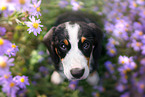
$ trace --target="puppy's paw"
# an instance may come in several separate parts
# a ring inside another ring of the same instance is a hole
[[[87,81],[89,84],[93,86],[98,84],[99,80],[99,76],[97,72],[94,72],[92,73],[88,76]]]
[[[51,82],[55,84],[61,84],[64,80],[64,78],[56,71],[55,70],[51,76]]]

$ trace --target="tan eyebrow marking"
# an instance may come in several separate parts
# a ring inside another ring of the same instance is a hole
[[[63,61],[63,58],[60,60]]]
[[[56,54],[61,58],[59,54],[58,53],[57,47],[56,49],[55,47]]]
[[[81,41],[82,43],[87,39],[85,37],[81,37]]]
[[[56,53],[58,56],[57,48],[55,48]]]
[[[65,44],[66,45],[68,45],[68,41],[66,39],[63,41]]]

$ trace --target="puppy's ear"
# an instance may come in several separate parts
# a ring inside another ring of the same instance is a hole
[[[58,70],[59,68],[59,60],[60,62],[59,57],[56,53],[54,45],[54,39],[53,34],[55,30],[55,27],[52,27],[46,34],[43,39],[43,43],[45,44],[49,51],[50,55],[52,59],[55,64],[55,69]]]
[[[89,23],[88,25],[92,28],[93,35],[95,36],[94,41],[94,46],[93,53],[92,53],[94,61],[93,64],[93,69],[97,69],[97,68],[96,64],[97,66],[97,61],[100,56],[101,52],[102,45],[103,33],[101,30],[97,25],[93,23]]]

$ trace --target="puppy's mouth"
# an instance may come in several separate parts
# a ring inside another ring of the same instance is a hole
[[[71,80],[82,80],[86,78],[81,77],[83,78],[71,78]]]

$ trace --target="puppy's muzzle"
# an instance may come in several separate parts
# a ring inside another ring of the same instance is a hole
[[[84,73],[85,69],[75,68],[74,68],[70,70],[71,73],[74,78],[78,79],[82,77]]]

